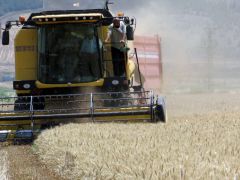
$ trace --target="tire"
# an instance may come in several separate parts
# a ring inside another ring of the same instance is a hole
[[[159,122],[166,123],[167,118],[166,115],[166,111],[165,113],[164,109],[162,105],[157,105],[154,110],[154,111],[153,115],[154,113],[153,122]]]

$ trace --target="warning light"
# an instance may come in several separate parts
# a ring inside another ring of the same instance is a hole
[[[122,12],[118,12],[117,15],[117,17],[123,17],[124,15],[124,13]]]

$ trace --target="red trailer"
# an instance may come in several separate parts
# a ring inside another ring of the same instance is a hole
[[[136,48],[140,70],[143,76],[143,84],[144,88],[148,90],[161,91],[162,87],[163,79],[162,60],[161,55],[161,43],[160,45],[161,40],[159,36],[155,35],[156,36],[135,36],[134,43],[134,48]]]

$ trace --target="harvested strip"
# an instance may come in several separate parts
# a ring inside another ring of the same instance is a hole
[[[7,151],[3,150],[0,150],[0,163],[1,161],[0,166],[0,179],[3,180],[8,180],[8,156]],[[1,149],[1,144],[0,147]]]

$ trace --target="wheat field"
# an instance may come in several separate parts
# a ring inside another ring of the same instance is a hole
[[[240,98],[239,94],[201,94],[199,95],[171,95],[167,96],[169,116],[169,120],[166,124],[132,123],[94,123],[70,124],[57,127],[43,132],[34,143],[34,150],[38,154],[41,161],[64,178],[69,179],[231,179],[236,180],[240,179],[240,110]]]
[[[8,161],[7,159],[8,155],[6,151],[5,150],[1,150],[0,148],[0,179],[3,180],[8,180]]]

